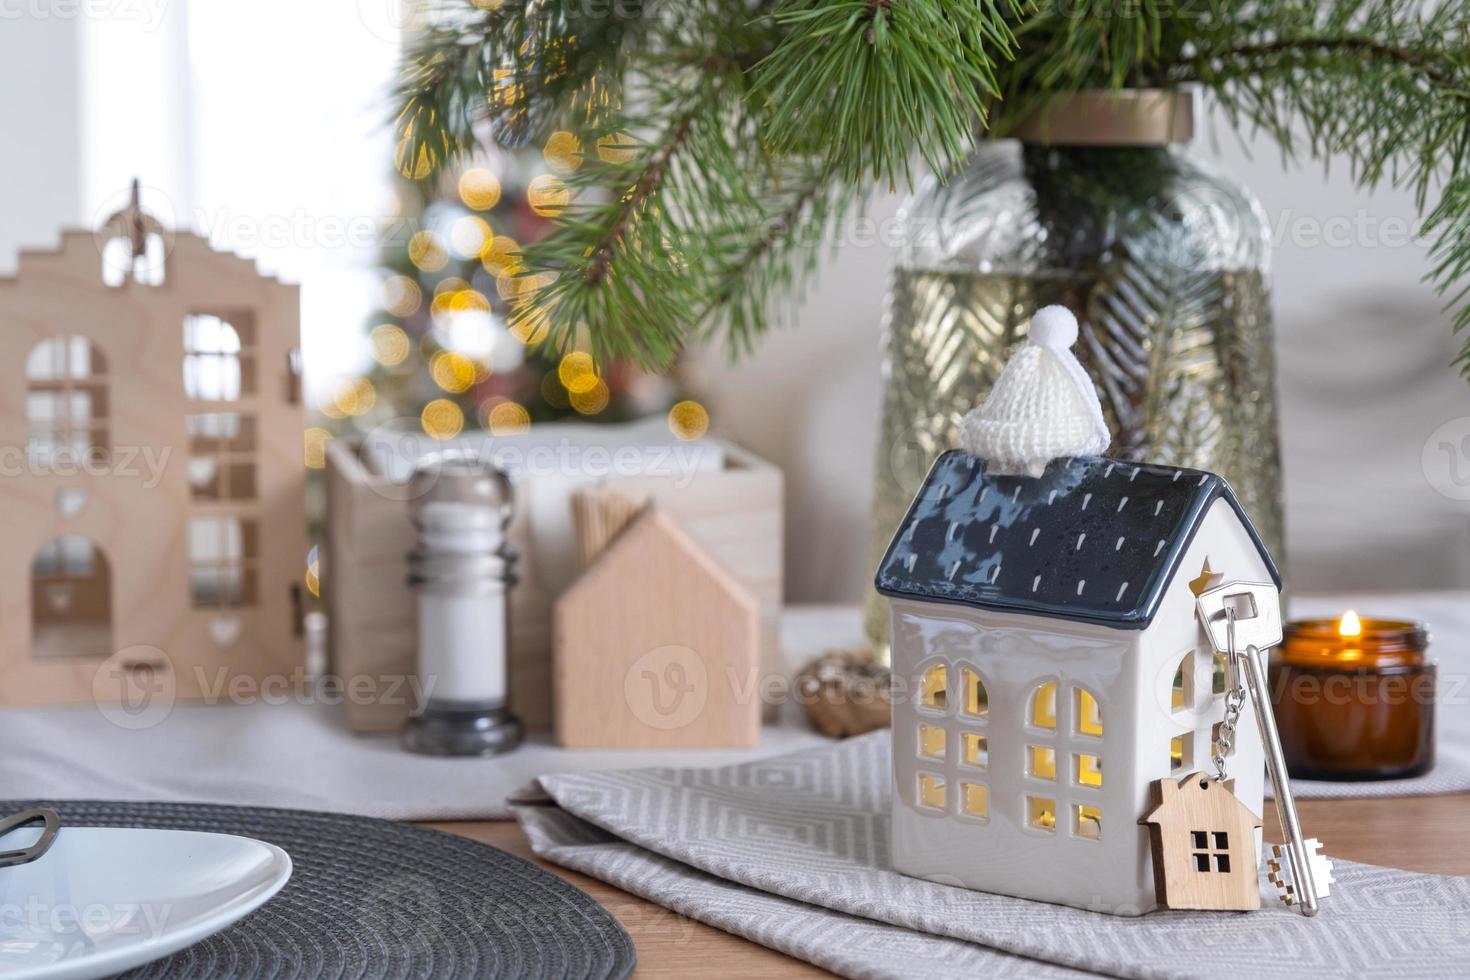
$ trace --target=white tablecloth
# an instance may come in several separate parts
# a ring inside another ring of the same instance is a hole
[[[509,755],[491,759],[445,760],[405,754],[392,736],[358,736],[348,731],[340,708],[316,704],[177,705],[161,723],[135,731],[121,730],[92,707],[0,710],[0,798],[76,798],[210,802],[332,810],[399,819],[459,819],[507,817],[506,797],[536,777],[555,772],[602,771],[614,768],[720,766],[827,742],[808,728],[796,703],[784,705],[781,724],[765,728],[759,749],[736,751],[634,751],[558,749],[542,735]],[[1432,625],[1434,654],[1440,663],[1439,763],[1431,774],[1416,780],[1345,784],[1296,782],[1302,797],[1435,794],[1470,790],[1470,708],[1466,704],[1470,662],[1470,593],[1298,599],[1292,615],[1335,614],[1350,604],[1365,614],[1423,619]],[[850,607],[795,607],[786,613],[782,632],[786,663],[791,669],[825,649],[858,643],[861,637],[859,611]]]

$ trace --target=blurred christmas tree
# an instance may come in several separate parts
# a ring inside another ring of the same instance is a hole
[[[570,132],[553,132],[541,149],[492,146],[456,170],[428,176],[427,168],[399,167],[398,208],[384,237],[380,307],[364,326],[372,364],[364,375],[341,379],[315,408],[325,421],[306,430],[305,461],[311,471],[324,468],[327,439],[360,437],[381,426],[416,426],[439,440],[480,428],[494,435],[522,434],[538,423],[565,420],[615,423],[666,411],[669,429],[681,439],[697,439],[706,433],[710,420],[702,404],[676,400],[678,365],[661,377],[617,359],[599,367],[583,349],[558,354],[524,326],[510,326],[512,309],[523,309],[535,287],[520,258],[521,247],[550,233],[553,215],[567,203],[559,178],[581,167],[583,150]],[[320,538],[325,501],[320,480],[309,480],[308,503],[314,537]],[[319,550],[311,548],[305,585],[313,598],[320,596]]]
[[[534,423],[564,419],[616,422],[670,409],[674,382],[615,360],[599,368],[587,352],[574,350],[560,356],[543,345],[531,326],[510,327],[511,313],[535,288],[520,259],[521,248],[551,232],[552,218],[567,202],[560,180],[583,165],[583,149],[570,132],[551,133],[541,148],[492,146],[455,171],[439,172],[427,181],[428,168],[400,158],[399,207],[385,240],[381,307],[366,326],[373,366],[364,376],[342,380],[319,408],[330,421],[320,436],[360,434],[394,420],[415,418],[425,433],[444,439],[478,427],[502,436],[526,431]]]

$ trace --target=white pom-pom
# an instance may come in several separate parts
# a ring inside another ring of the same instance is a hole
[[[1072,312],[1062,305],[1051,305],[1041,308],[1032,316],[1028,338],[1032,343],[1055,350],[1066,350],[1072,347],[1078,337],[1078,323]]]

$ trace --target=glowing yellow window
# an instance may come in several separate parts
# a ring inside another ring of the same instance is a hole
[[[1055,749],[1047,746],[1027,745],[1027,772],[1031,775],[1038,778],[1052,780],[1056,779],[1056,756]]]
[[[1100,757],[1084,753],[1074,754],[1074,775],[1075,781],[1078,785],[1098,788],[1102,786],[1102,774]]]
[[[1027,823],[1030,827],[1054,833],[1056,827],[1055,810],[1055,800],[1048,798],[1033,796],[1027,796]]]
[[[924,757],[936,759],[944,758],[946,751],[946,731],[941,727],[920,723],[919,728],[919,754]]]
[[[1099,704],[1094,695],[1085,688],[1077,687],[1075,691],[1074,719],[1076,732],[1083,735],[1099,737],[1103,734],[1103,729]]]
[[[961,782],[961,802],[964,815],[980,819],[988,819],[988,789],[985,785],[972,783]]]
[[[918,777],[919,783],[919,803],[924,806],[942,810],[946,804],[946,785],[943,777],[936,774],[921,772]]]
[[[1037,686],[1032,696],[1030,715],[1030,724],[1039,728],[1056,730],[1057,686],[1056,682],[1045,682]]]
[[[1097,840],[1101,839],[1101,815],[1099,807],[1087,804],[1074,804],[1072,808],[1073,812],[1073,834],[1078,837],[1088,839]]]
[[[920,688],[920,707],[928,709],[942,711],[946,708],[947,678],[947,667],[943,664],[935,664],[927,669],[922,676]]]
[[[984,769],[988,764],[988,741],[986,736],[978,733],[966,731],[961,733],[962,749],[962,761],[965,765]]]
[[[966,715],[976,718],[985,718],[988,713],[988,693],[983,682],[977,673],[969,668],[961,668],[961,683],[964,696],[963,711]]]
[[[1187,656],[1181,660],[1171,684],[1171,708],[1176,711],[1188,707],[1187,689],[1189,668],[1191,667],[1191,657]]]
[[[1171,739],[1170,747],[1170,766],[1171,772],[1179,771],[1192,764],[1193,733],[1186,733]]]

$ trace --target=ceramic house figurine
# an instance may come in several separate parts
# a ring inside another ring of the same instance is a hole
[[[1138,822],[1151,808],[1151,783],[1211,768],[1211,748],[1224,718],[1225,666],[1196,617],[1196,595],[1222,580],[1281,583],[1274,565],[1229,485],[1211,473],[1097,457],[1109,442],[1094,390],[1069,351],[1077,326],[1069,313],[1056,306],[1042,311],[986,401],[961,426],[966,448],[945,453],[934,464],[878,567],[876,586],[890,600],[894,706],[893,862],[904,873],[977,889],[1117,914],[1138,915],[1157,905],[1149,830]],[[1252,813],[1260,813],[1263,794],[1263,748],[1247,703],[1227,759],[1231,780],[1217,785]],[[1257,879],[1254,862],[1210,873]]]
[[[199,235],[169,232],[138,207],[136,186],[132,203],[110,219],[102,232],[66,231],[58,251],[20,253],[16,277],[0,281],[0,449],[11,469],[0,482],[0,624],[0,705],[140,699],[163,692],[194,699],[234,679],[289,675],[302,661],[299,590],[306,557],[302,423],[296,353],[299,333],[298,288],[261,274],[250,260],[215,250]]]

